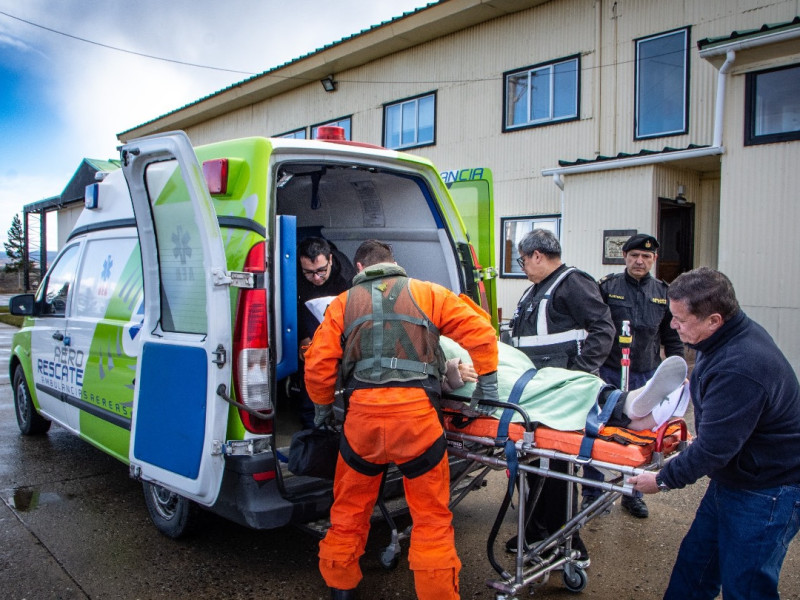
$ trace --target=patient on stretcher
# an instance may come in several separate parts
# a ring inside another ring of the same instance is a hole
[[[519,403],[532,419],[554,429],[569,431],[583,429],[587,416],[596,403],[602,408],[614,388],[595,375],[583,372],[557,368],[544,368],[539,370],[523,390]],[[607,424],[637,430],[656,429],[674,416],[682,416],[688,404],[689,395],[686,381],[687,365],[681,357],[671,356],[661,363],[655,374],[644,387],[622,393]],[[448,364],[443,384],[444,391],[470,400],[477,375],[469,362],[469,354],[454,341],[442,336],[439,340]],[[498,383],[500,400],[506,401],[514,385],[521,375],[535,366],[524,353],[499,341]],[[481,407],[493,416],[499,417],[503,408]],[[511,421],[521,421],[522,417],[516,413]]]

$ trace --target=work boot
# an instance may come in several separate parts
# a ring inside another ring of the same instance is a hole
[[[621,502],[621,506],[634,517],[639,518],[648,518],[649,514],[649,511],[642,497],[623,496]]]
[[[330,588],[331,592],[331,600],[356,600],[356,590],[354,589],[343,590],[334,588]]]
[[[518,536],[514,536],[508,540],[505,545],[506,552],[512,554],[516,554],[518,546]],[[527,533],[525,542],[526,546],[526,550],[541,542],[545,538],[531,539]]]

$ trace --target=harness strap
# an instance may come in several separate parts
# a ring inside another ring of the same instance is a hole
[[[438,376],[438,367],[429,363],[394,357],[387,357],[375,356],[357,361],[354,368],[354,372],[359,372],[376,365],[379,369],[383,367],[391,369],[397,369],[415,372],[431,376]]]
[[[590,462],[592,450],[600,430],[610,417],[622,393],[621,390],[615,389],[609,393],[604,406],[601,411],[597,400],[589,412],[586,422],[584,432],[584,436],[581,442],[577,460],[580,462]],[[598,398],[606,390],[611,386],[606,386],[598,392]]]
[[[443,434],[433,442],[429,448],[419,456],[403,463],[396,465],[404,477],[411,479],[424,475],[440,463],[446,451],[447,442]],[[374,477],[382,474],[388,469],[389,463],[380,464],[368,461],[356,453],[350,445],[345,435],[340,435],[340,453],[346,464],[356,471],[368,477]]]
[[[574,267],[570,267],[563,271],[552,284],[541,299],[537,307],[537,333],[540,335],[547,335],[549,332],[546,315],[547,305],[555,290],[567,275],[568,275],[577,269]]]
[[[356,471],[368,477],[373,477],[383,474],[388,468],[388,463],[380,464],[371,462],[364,459],[353,450],[344,434],[340,435],[340,452],[342,457],[346,464]]]

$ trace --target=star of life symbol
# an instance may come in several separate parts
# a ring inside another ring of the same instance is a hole
[[[172,240],[174,244],[173,255],[175,258],[180,260],[181,265],[178,269],[178,279],[183,280],[193,280],[193,270],[191,266],[187,266],[187,261],[192,255],[192,248],[190,244],[191,237],[189,233],[183,229],[182,225],[178,225],[175,232],[172,235]]]
[[[113,260],[110,253],[104,261],[100,275],[101,281],[97,289],[97,296],[104,297],[108,296],[109,292],[109,282],[111,275],[111,269],[113,265]]]

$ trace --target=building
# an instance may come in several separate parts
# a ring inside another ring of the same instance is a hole
[[[598,277],[621,269],[619,245],[632,231],[656,233],[663,243],[658,274],[669,281],[680,271],[705,264],[720,269],[732,279],[744,310],[767,328],[796,367],[800,367],[800,295],[792,291],[800,278],[800,238],[793,229],[800,212],[794,194],[800,179],[800,21],[795,0],[661,0],[442,0],[324,47],[119,134],[121,140],[183,128],[195,144],[251,135],[308,137],[321,124],[340,123],[352,139],[407,150],[429,158],[444,171],[480,166],[493,171],[497,236],[498,304],[507,318],[527,284],[514,265],[516,239],[535,224],[559,230],[567,261]]]

